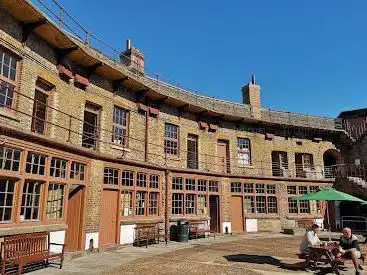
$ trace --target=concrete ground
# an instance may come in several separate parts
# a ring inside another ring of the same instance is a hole
[[[302,265],[303,261],[298,259],[297,255],[300,241],[303,236],[293,236],[280,234],[262,233],[249,234],[226,236],[219,236],[214,240],[213,238],[207,239],[192,240],[187,243],[180,243],[170,242],[167,246],[163,244],[152,245],[147,248],[130,246],[116,250],[93,254],[71,260],[66,261],[62,270],[52,267],[31,272],[35,275],[50,274],[103,274],[107,275],[128,274],[250,274],[267,274],[272,275],[288,274],[312,274],[305,272]],[[333,274],[332,270],[327,266],[320,266],[313,274]],[[341,273],[348,275],[354,274],[353,266],[348,263],[341,269]],[[367,245],[361,244],[362,252],[367,253]]]

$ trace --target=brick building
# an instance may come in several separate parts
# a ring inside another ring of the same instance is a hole
[[[54,23],[41,11],[25,0],[2,0],[0,8],[0,121],[0,232],[1,236],[25,232],[50,231],[53,239],[67,243],[68,250],[81,250],[108,245],[133,243],[136,223],[159,222],[166,229],[179,218],[204,221],[218,232],[262,230],[279,231],[283,228],[299,226],[302,220],[322,218],[323,208],[320,202],[293,202],[290,198],[334,183],[332,166],[342,162],[337,146],[345,133],[335,119],[271,110],[261,107],[260,88],[254,78],[242,88],[243,105],[198,95],[150,76],[144,65],[144,54],[128,42],[125,51],[109,57],[90,45],[91,38],[87,32],[84,40],[63,25]]]

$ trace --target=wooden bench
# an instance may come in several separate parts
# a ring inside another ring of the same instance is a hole
[[[1,265],[1,273],[2,275],[6,274],[6,266],[14,267],[14,265],[18,265],[18,270],[17,274],[21,274],[24,265],[39,262],[43,263],[46,267],[49,263],[49,260],[60,259],[60,268],[61,270],[64,258],[64,244],[50,243],[50,232],[40,232],[38,233],[33,233],[16,235],[4,237],[4,240],[1,244]],[[50,252],[50,246],[52,245],[62,246],[61,253],[56,253]]]
[[[167,245],[167,240],[166,235],[164,229],[160,228],[159,227],[159,223],[143,223],[141,224],[136,224],[135,233],[135,237],[136,245],[138,246],[143,242],[145,242],[146,248],[151,242],[158,243],[159,243],[162,238],[166,243]]]
[[[208,238],[212,233],[215,240],[215,236],[216,232],[214,230],[210,230],[208,225],[205,224],[205,221],[191,221],[189,227],[189,237],[191,238],[195,237],[196,240],[199,236],[204,236],[205,238],[206,234],[208,234]]]

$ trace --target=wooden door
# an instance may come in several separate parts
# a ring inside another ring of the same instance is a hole
[[[210,195],[212,196],[209,196],[210,217],[210,229],[215,231],[219,233],[219,228],[220,230],[219,223],[219,196],[215,195]]]
[[[66,223],[68,227],[65,240],[66,247],[64,248],[68,251],[74,251],[82,249],[81,245],[82,231],[83,202],[84,187],[82,186],[74,185],[70,188],[68,198],[68,205],[66,219]]]
[[[118,191],[114,190],[103,190],[102,203],[102,207],[100,225],[100,232],[99,239],[100,245],[107,245],[116,243],[117,235],[117,225],[118,203]]]
[[[218,172],[223,173],[227,173],[227,143],[224,141],[218,141],[217,148],[217,160]]]
[[[244,230],[243,208],[243,201],[241,196],[232,196],[231,199],[231,206],[232,222],[232,231],[235,232],[243,232]]]

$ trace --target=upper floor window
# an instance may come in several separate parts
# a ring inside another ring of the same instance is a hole
[[[295,155],[296,177],[304,177],[302,178],[313,177],[314,175],[314,171],[313,155],[304,153],[296,153]]]
[[[95,104],[91,103],[86,103],[84,113],[83,131],[82,140],[82,146],[87,148],[96,149],[97,149],[98,140],[99,136],[99,120],[101,107]]]
[[[251,165],[251,155],[250,140],[246,138],[237,138],[237,145],[238,159],[238,163],[241,165]]]
[[[287,152],[275,151],[273,151],[272,154],[272,175],[275,176],[282,176],[280,177],[286,176],[285,173],[287,169],[288,171],[288,161]]]
[[[47,116],[49,96],[54,86],[42,79],[38,79],[36,82],[36,87],[34,99],[32,121],[31,130],[39,134],[45,134],[47,125]]]
[[[189,134],[187,140],[187,168],[196,169],[198,169],[198,137],[195,135]]]
[[[165,137],[164,146],[165,152],[166,154],[178,156],[178,147],[179,143],[178,138],[178,126],[172,124],[166,123],[165,126]]]
[[[119,145],[126,146],[127,146],[128,128],[128,112],[125,110],[121,108],[115,106],[114,108],[113,115],[113,129],[112,142]]]
[[[16,86],[17,74],[17,70],[18,60],[16,56],[7,51],[0,47],[0,106],[3,106],[11,108],[13,103],[14,95],[14,90]]]

